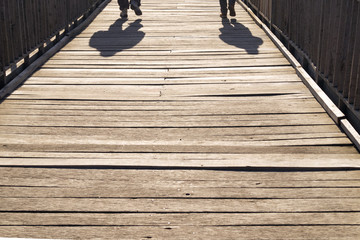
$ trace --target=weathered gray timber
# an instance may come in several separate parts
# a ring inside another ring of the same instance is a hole
[[[88,27],[51,58],[0,104],[0,237],[16,238],[95,239],[358,239],[360,235],[360,173],[357,169],[360,165],[360,155],[352,143],[329,116],[298,77],[296,71],[273,43],[244,10],[236,6],[238,16],[228,21],[219,18],[218,0],[203,2],[196,0],[142,1],[143,16],[137,17],[130,11],[128,21],[119,20],[118,4],[113,0]]]

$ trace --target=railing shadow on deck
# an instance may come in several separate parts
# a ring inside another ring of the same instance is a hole
[[[223,27],[219,29],[221,33],[219,36],[220,39],[226,43],[235,47],[244,49],[249,54],[254,54],[254,55],[259,53],[258,48],[263,44],[263,40],[260,38],[253,36],[250,30],[242,24],[238,22],[235,18],[230,20],[226,18],[224,18],[223,20],[222,18],[222,23]]]
[[[113,56],[117,53],[122,51],[126,49],[130,49],[137,45],[145,37],[145,33],[139,30],[144,26],[141,23],[142,19],[138,19],[131,23],[126,27],[124,26],[128,20],[119,19],[111,25],[107,31],[99,31],[93,34],[90,40],[89,45],[99,51],[101,56],[105,57],[109,57]]]

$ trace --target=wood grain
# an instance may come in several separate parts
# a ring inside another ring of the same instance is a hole
[[[237,4],[237,20],[222,21],[219,17],[219,1],[200,2],[196,0],[142,1],[143,16],[137,17],[129,10],[129,21],[120,21],[117,1],[112,0],[92,24],[40,68],[16,91],[0,104],[0,236],[9,238],[126,239],[301,239],[358,239],[360,235],[360,190],[359,153],[302,83],[295,70],[269,38]]]

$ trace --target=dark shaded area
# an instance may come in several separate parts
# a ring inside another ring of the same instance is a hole
[[[259,46],[263,44],[263,40],[260,38],[253,36],[251,32],[248,28],[241,24],[235,19],[231,19],[231,22],[229,19],[225,18],[221,20],[224,27],[219,29],[221,33],[219,36],[221,40],[230,45],[236,46],[236,47],[240,48],[245,49],[248,54],[258,54],[259,52],[258,50]]]
[[[107,31],[99,31],[94,34],[91,38],[89,44],[91,47],[95,48],[100,52],[101,56],[108,57],[115,55],[117,53],[122,51],[126,49],[130,49],[137,45],[145,37],[145,33],[139,30],[144,26],[141,23],[142,19],[138,19],[131,23],[123,30],[124,25],[128,20],[119,19],[111,25]]]
[[[77,26],[83,24],[87,26],[92,17],[96,15],[106,6],[108,2],[104,0],[57,0],[47,1],[46,8],[43,2],[36,1],[0,0],[0,90],[7,85],[10,87],[0,93],[0,98],[4,98],[13,91],[13,87],[8,84],[18,76],[29,66],[46,53],[51,53],[52,48],[67,35],[71,32],[76,34],[78,31]],[[29,71],[23,74],[30,75]],[[66,27],[67,31],[63,31]],[[14,85],[19,85],[15,82]]]

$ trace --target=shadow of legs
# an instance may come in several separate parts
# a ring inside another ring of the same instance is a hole
[[[117,53],[122,51],[126,49],[130,49],[137,45],[145,37],[145,33],[139,30],[144,26],[141,23],[142,19],[138,19],[131,23],[126,27],[124,29],[124,25],[127,24],[127,20],[119,19],[111,25],[107,31],[99,31],[93,34],[90,40],[89,45],[99,51],[101,56],[108,57],[115,55]]]
[[[221,33],[219,36],[221,40],[230,45],[240,48],[245,49],[248,54],[257,54],[259,53],[258,49],[263,43],[262,39],[257,37],[253,36],[250,30],[235,19],[231,19],[231,22],[228,18],[224,18],[223,17],[222,22],[223,27],[219,29]]]

